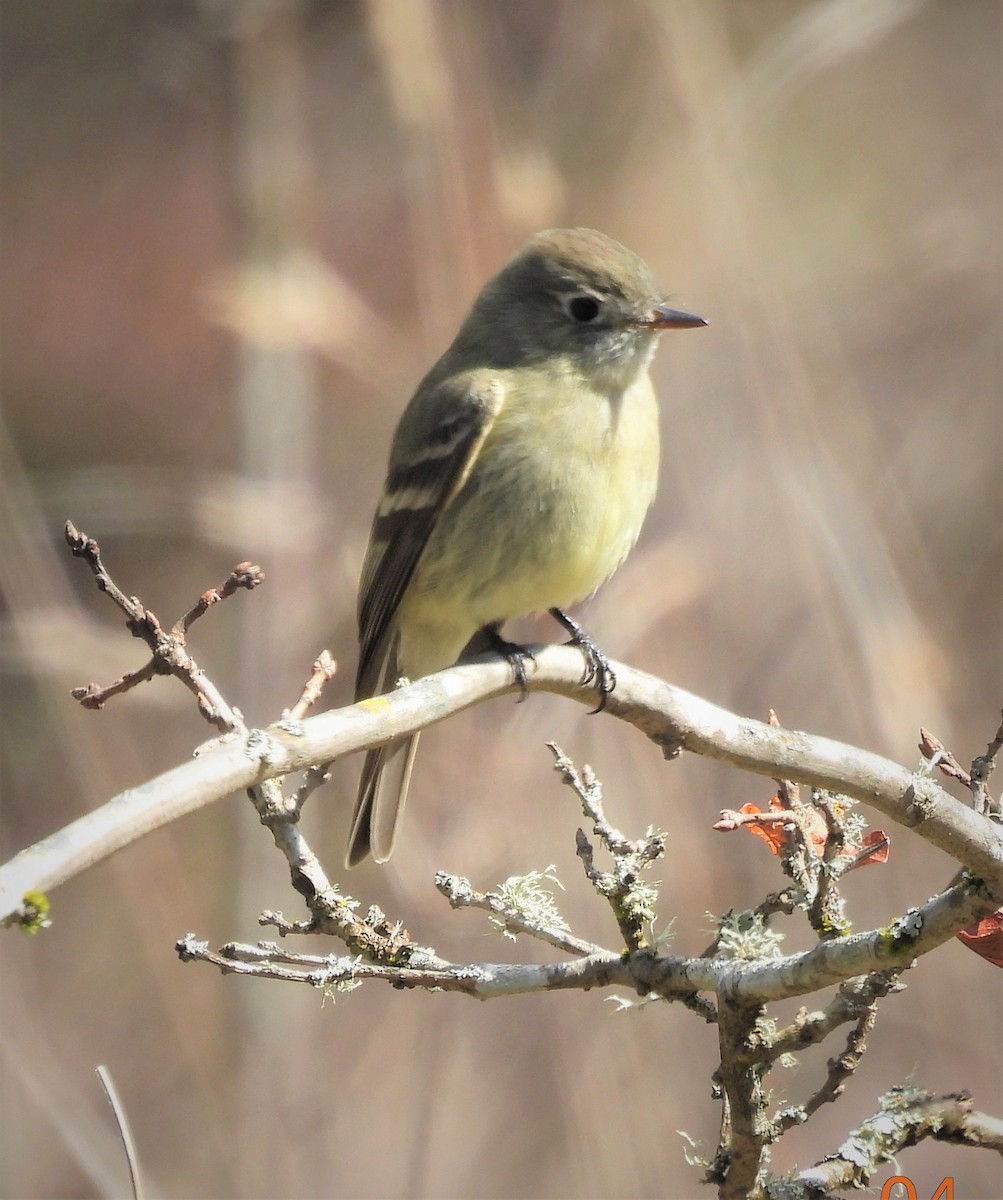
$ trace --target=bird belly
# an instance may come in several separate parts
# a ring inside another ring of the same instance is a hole
[[[403,602],[402,626],[414,634],[407,641],[422,650],[411,654],[402,646],[408,674],[423,674],[452,663],[474,632],[482,626],[554,607],[565,607],[587,597],[619,566],[635,542],[656,490],[658,467],[657,406],[646,375],[615,402],[601,396],[524,415],[517,410],[501,416],[489,436],[497,445],[485,446],[465,484],[442,515],[425,548]],[[556,428],[541,430],[540,420],[551,422]]]

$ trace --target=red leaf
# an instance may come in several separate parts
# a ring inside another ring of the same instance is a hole
[[[958,933],[957,937],[967,947],[997,967],[1003,968],[1003,909],[999,909]]]
[[[873,830],[866,835],[858,847],[854,848],[859,857],[851,869],[872,865],[882,865],[888,861],[890,849],[890,840],[887,834],[881,830]]]
[[[786,843],[786,834],[783,828],[776,824],[763,825],[755,823],[749,823],[743,827],[753,834],[765,841],[769,846],[772,854],[779,855],[780,850]],[[759,814],[762,810],[756,805],[751,803],[742,806],[739,811],[744,814]],[[779,799],[775,796],[770,803],[771,810],[779,805]]]

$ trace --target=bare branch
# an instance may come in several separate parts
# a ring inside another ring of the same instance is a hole
[[[726,995],[729,1001],[750,1005],[799,996],[878,970],[905,969],[918,957],[935,949],[964,928],[987,901],[969,893],[963,884],[944,892],[885,928],[824,941],[807,951],[784,957],[746,961],[716,957],[683,958],[639,954],[632,959],[635,976],[644,985],[660,994],[675,995],[684,979],[694,988]]]
[[[877,1005],[871,1005],[861,1014],[852,1030],[848,1033],[844,1052],[836,1058],[828,1060],[826,1081],[804,1105],[805,1116],[809,1117],[824,1104],[834,1102],[844,1092],[846,1080],[855,1072],[866,1050],[866,1039],[874,1027],[877,1017]]]
[[[971,782],[970,773],[962,767],[958,761],[936,736],[921,726],[918,748],[930,765],[935,766],[946,776],[962,783],[966,788],[970,788]]]
[[[246,562],[238,565],[219,588],[206,591],[192,609],[166,633],[155,614],[134,597],[128,597],[115,583],[104,565],[98,542],[80,532],[67,520],[64,533],[72,554],[86,562],[94,575],[99,590],[107,594],[127,617],[126,625],[132,635],[146,642],[153,655],[146,665],[103,688],[94,683],[72,690],[72,695],[88,709],[100,709],[108,700],[152,679],[156,675],[173,675],[183,682],[196,697],[201,715],[222,732],[247,732],[240,712],[231,707],[187,651],[185,638],[189,626],[213,604],[231,595],[238,589],[254,589],[264,578],[260,568]]]
[[[532,919],[505,901],[498,893],[483,893],[476,891],[467,879],[440,871],[435,878],[435,886],[454,910],[467,907],[485,911],[500,919],[508,928],[534,937],[557,949],[581,956],[585,956],[604,953],[603,948],[595,944],[576,937],[565,929],[561,929],[552,924],[546,925]]]
[[[1003,1150],[1003,1123],[982,1113],[975,1112],[971,1097],[965,1093],[934,1096],[913,1088],[894,1088],[882,1098],[880,1112],[853,1131],[838,1153],[825,1159],[799,1176],[799,1181],[814,1195],[811,1189],[830,1190],[866,1186],[874,1172],[902,1149],[928,1137]]]
[[[377,978],[406,987],[455,990],[483,999],[525,991],[613,986],[627,987],[641,995],[654,994],[663,999],[689,1002],[697,991],[715,992],[724,1005],[755,1009],[769,1001],[807,994],[873,970],[879,962],[897,959],[899,969],[945,942],[969,921],[979,902],[957,888],[888,928],[824,943],[806,952],[773,960],[742,961],[721,956],[692,958],[654,954],[646,948],[633,953],[598,950],[566,964],[451,964],[412,942],[398,926],[390,926],[381,915],[361,921],[353,916],[355,905],[332,891],[333,895],[308,898],[312,904],[330,904],[334,910],[329,925],[320,917],[311,927],[291,927],[267,913],[263,920],[287,932],[334,932],[371,965],[380,965],[377,973],[355,973],[354,978]],[[253,973],[273,978],[288,978],[288,964],[294,962],[305,968],[296,978],[305,983],[344,983],[348,977],[342,965],[319,981],[311,973],[318,964],[312,959],[279,952],[278,973],[270,971],[271,950],[253,949]],[[178,944],[183,959],[197,959],[235,970],[229,951],[212,952],[192,934]],[[702,1016],[708,1016],[705,1006],[698,1006]]]
[[[721,1089],[724,1115],[718,1149],[706,1177],[706,1182],[719,1184],[718,1196],[725,1200],[747,1200],[760,1172],[764,1149],[775,1137],[774,1129],[765,1117],[765,1100],[762,1087],[763,1068],[754,1048],[755,1031],[761,1015],[761,1007],[738,1001],[728,989],[720,997],[718,1020],[721,1066],[715,1074],[715,1081]]]
[[[605,873],[595,866],[592,847],[582,829],[577,830],[576,847],[587,877],[597,892],[608,901],[628,950],[635,951],[649,947],[651,943],[650,929],[654,919],[655,885],[643,882],[640,875],[665,852],[665,835],[650,832],[644,839],[631,841],[613,827],[607,819],[602,805],[602,787],[591,768],[585,764],[580,775],[572,762],[554,742],[547,746],[555,756],[555,767],[565,783],[576,792],[585,814],[592,822],[594,834],[599,837],[613,859],[613,870]]]
[[[381,706],[361,705],[322,713],[286,728],[282,723],[218,744],[199,757],[117,797],[0,867],[0,919],[13,912],[28,889],[47,891],[149,831],[255,783],[323,763],[384,740],[434,724],[474,704],[515,691],[508,663],[485,655],[387,694]],[[614,663],[618,684],[605,710],[643,731],[672,755],[686,749],[768,777],[782,775],[863,800],[941,848],[984,881],[999,903],[1003,897],[1003,842],[997,825],[947,794],[933,780],[865,751],[820,737],[778,729],[729,712],[638,670]],[[594,692],[580,684],[581,656],[572,646],[533,647],[534,661],[529,663],[529,688],[567,696],[585,705],[594,704]]]
[[[114,1115],[127,1161],[134,1200],[143,1200],[144,1196],[139,1168],[138,1154],[125,1109],[107,1066],[99,1065],[96,1071]]]
[[[821,1042],[841,1025],[856,1020],[873,1006],[876,1000],[903,987],[898,981],[902,969],[894,969],[887,971],[870,973],[842,984],[836,995],[823,1010],[812,1013],[802,1009],[791,1024],[775,1034],[768,1047],[768,1058],[775,1059],[782,1054],[792,1053]]]
[[[988,792],[988,780],[996,765],[996,757],[1003,744],[1003,720],[999,726],[985,753],[976,757],[973,761],[970,774],[974,805],[977,812],[984,813],[994,812],[996,816],[1000,815],[999,805],[994,806]]]
[[[126,616],[129,629],[133,636],[144,637],[143,627],[148,614],[139,600],[134,597],[129,597],[116,585],[104,566],[98,542],[77,530],[71,521],[67,521],[64,527],[64,536],[73,556],[84,560],[94,576],[98,589],[107,594]],[[159,630],[159,623],[154,626]]]
[[[94,682],[71,689],[71,695],[85,708],[91,710],[100,710],[109,699],[131,690],[139,684],[150,681],[159,673],[155,659],[151,659],[140,669],[127,673],[112,683],[103,687]]]
[[[720,810],[718,819],[712,827],[719,832],[731,832],[745,825],[778,825],[785,828],[794,828],[797,824],[797,820],[791,812],[784,810],[745,812],[730,809]]]
[[[291,956],[265,943],[253,946],[231,944],[214,953],[206,944],[190,933],[176,944],[181,961],[204,961],[214,964],[225,973],[249,974],[272,979],[300,982],[330,990],[365,979],[383,980],[395,987],[457,992],[482,1000],[511,995],[571,988],[584,990],[609,985],[631,986],[631,977],[621,955],[606,951],[571,961],[544,965],[516,964],[451,964],[432,955],[415,955],[407,966],[394,966],[341,956]]]
[[[314,662],[310,678],[305,685],[302,694],[294,706],[284,714],[284,720],[302,720],[309,710],[319,699],[326,684],[333,679],[337,671],[337,666],[330,652],[325,648]]]
[[[983,754],[973,760],[970,770],[965,770],[951,752],[929,731],[921,728],[919,748],[932,767],[936,765],[945,775],[960,782],[972,792],[974,810],[981,814],[992,814],[997,820],[1001,817],[999,804],[994,804],[989,794],[987,784],[990,776],[995,768],[996,757],[1003,746],[1003,720]]]
[[[231,596],[239,589],[252,590],[264,581],[264,574],[260,567],[249,562],[244,562],[237,565],[219,588],[207,589],[192,608],[172,628],[172,634],[183,639],[194,622],[208,611],[209,607]]]
[[[282,716],[286,723],[297,722],[303,719],[308,711],[319,699],[326,684],[335,676],[337,669],[335,661],[329,651],[325,649],[314,663],[311,677],[307,682],[297,703]],[[312,766],[307,770],[301,783],[291,801],[292,808],[298,812],[312,793],[329,781],[331,763],[327,762]]]

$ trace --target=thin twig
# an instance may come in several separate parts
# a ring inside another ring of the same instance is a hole
[[[264,573],[260,567],[249,562],[242,562],[235,567],[220,587],[209,589],[202,594],[194,606],[172,626],[172,635],[184,639],[194,621],[206,613],[211,606],[231,596],[239,589],[252,590],[264,581]]]
[[[483,893],[476,891],[467,879],[440,871],[435,878],[435,886],[454,910],[467,907],[485,911],[503,920],[505,925],[533,937],[567,953],[583,956],[605,952],[603,947],[576,937],[565,930],[534,920],[504,901],[497,893]]]
[[[381,980],[398,989],[405,988],[458,992],[481,1000],[508,995],[557,990],[632,985],[630,970],[623,956],[609,951],[552,964],[450,963],[428,952],[414,956],[411,965],[399,965],[368,961],[357,957],[335,956],[296,956],[279,950],[276,955],[268,944],[250,945],[227,944],[216,953],[191,933],[178,941],[176,948],[182,961],[204,961],[215,965],[224,973],[235,973],[306,984],[332,990],[367,979]]]
[[[983,755],[978,756],[973,760],[970,775],[975,810],[980,813],[999,815],[999,807],[993,805],[988,789],[988,780],[996,766],[996,757],[1003,744],[1003,721],[1001,723]]]
[[[664,834],[650,832],[644,839],[630,840],[611,825],[605,814],[602,802],[602,787],[591,768],[586,763],[580,773],[556,743],[549,741],[548,746],[555,758],[555,769],[560,773],[565,784],[576,793],[586,816],[590,818],[595,835],[599,837],[613,859],[613,870],[606,873],[595,866],[592,847],[582,829],[577,830],[576,849],[587,877],[597,892],[608,901],[627,948],[632,951],[647,948],[651,943],[650,931],[654,917],[655,885],[641,881],[642,873],[665,852]]]
[[[821,1042],[840,1026],[856,1020],[873,1006],[878,999],[904,989],[904,985],[898,980],[902,969],[893,969],[885,971],[875,971],[843,983],[831,1001],[822,1010],[810,1013],[804,1008],[797,1014],[792,1023],[774,1034],[768,1048],[768,1059],[774,1060],[783,1054],[790,1054]]]
[[[877,1005],[871,1005],[861,1014],[852,1030],[848,1034],[844,1052],[836,1058],[828,1060],[826,1078],[822,1085],[805,1103],[803,1107],[805,1118],[809,1117],[824,1104],[835,1102],[844,1092],[847,1079],[856,1071],[867,1048],[867,1037],[873,1029],[877,1018]]]
[[[127,627],[132,635],[144,641],[152,652],[151,660],[138,670],[125,675],[110,685],[102,687],[95,683],[73,689],[71,694],[87,709],[100,709],[109,699],[126,692],[160,674],[175,675],[195,695],[201,715],[222,732],[247,732],[240,712],[227,703],[219,690],[205,674],[188,652],[186,645],[186,633],[191,624],[212,605],[241,589],[251,590],[264,580],[261,568],[249,563],[240,563],[230,574],[220,587],[206,591],[192,608],[167,633],[155,613],[145,607],[138,598],[127,596],[114,581],[103,562],[98,542],[77,530],[68,520],[63,533],[72,554],[84,560],[91,569],[99,590],[107,594],[126,616]]]
[[[114,1115],[127,1160],[134,1200],[143,1200],[144,1195],[141,1181],[137,1151],[125,1110],[107,1066],[99,1065],[94,1069],[104,1090]]]
[[[921,726],[918,748],[930,765],[935,766],[946,776],[960,782],[967,788],[971,787],[971,775],[958,761],[936,736]]]
[[[337,666],[331,653],[325,648],[313,663],[311,675],[307,681],[297,702],[283,715],[285,720],[302,720],[309,710],[319,699],[326,684],[333,679],[337,671]]]
[[[988,780],[996,766],[996,758],[1003,745],[1003,720],[983,754],[978,756],[972,762],[970,770],[966,770],[936,736],[921,727],[919,748],[931,767],[935,765],[947,776],[960,782],[972,792],[974,810],[980,814],[991,814],[998,819],[1000,814],[998,805],[994,805],[987,788]]]

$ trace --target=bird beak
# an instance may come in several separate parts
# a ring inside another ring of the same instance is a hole
[[[694,314],[661,305],[657,305],[652,311],[648,318],[636,322],[641,327],[655,331],[659,331],[672,328],[691,328],[707,326],[707,320]]]

